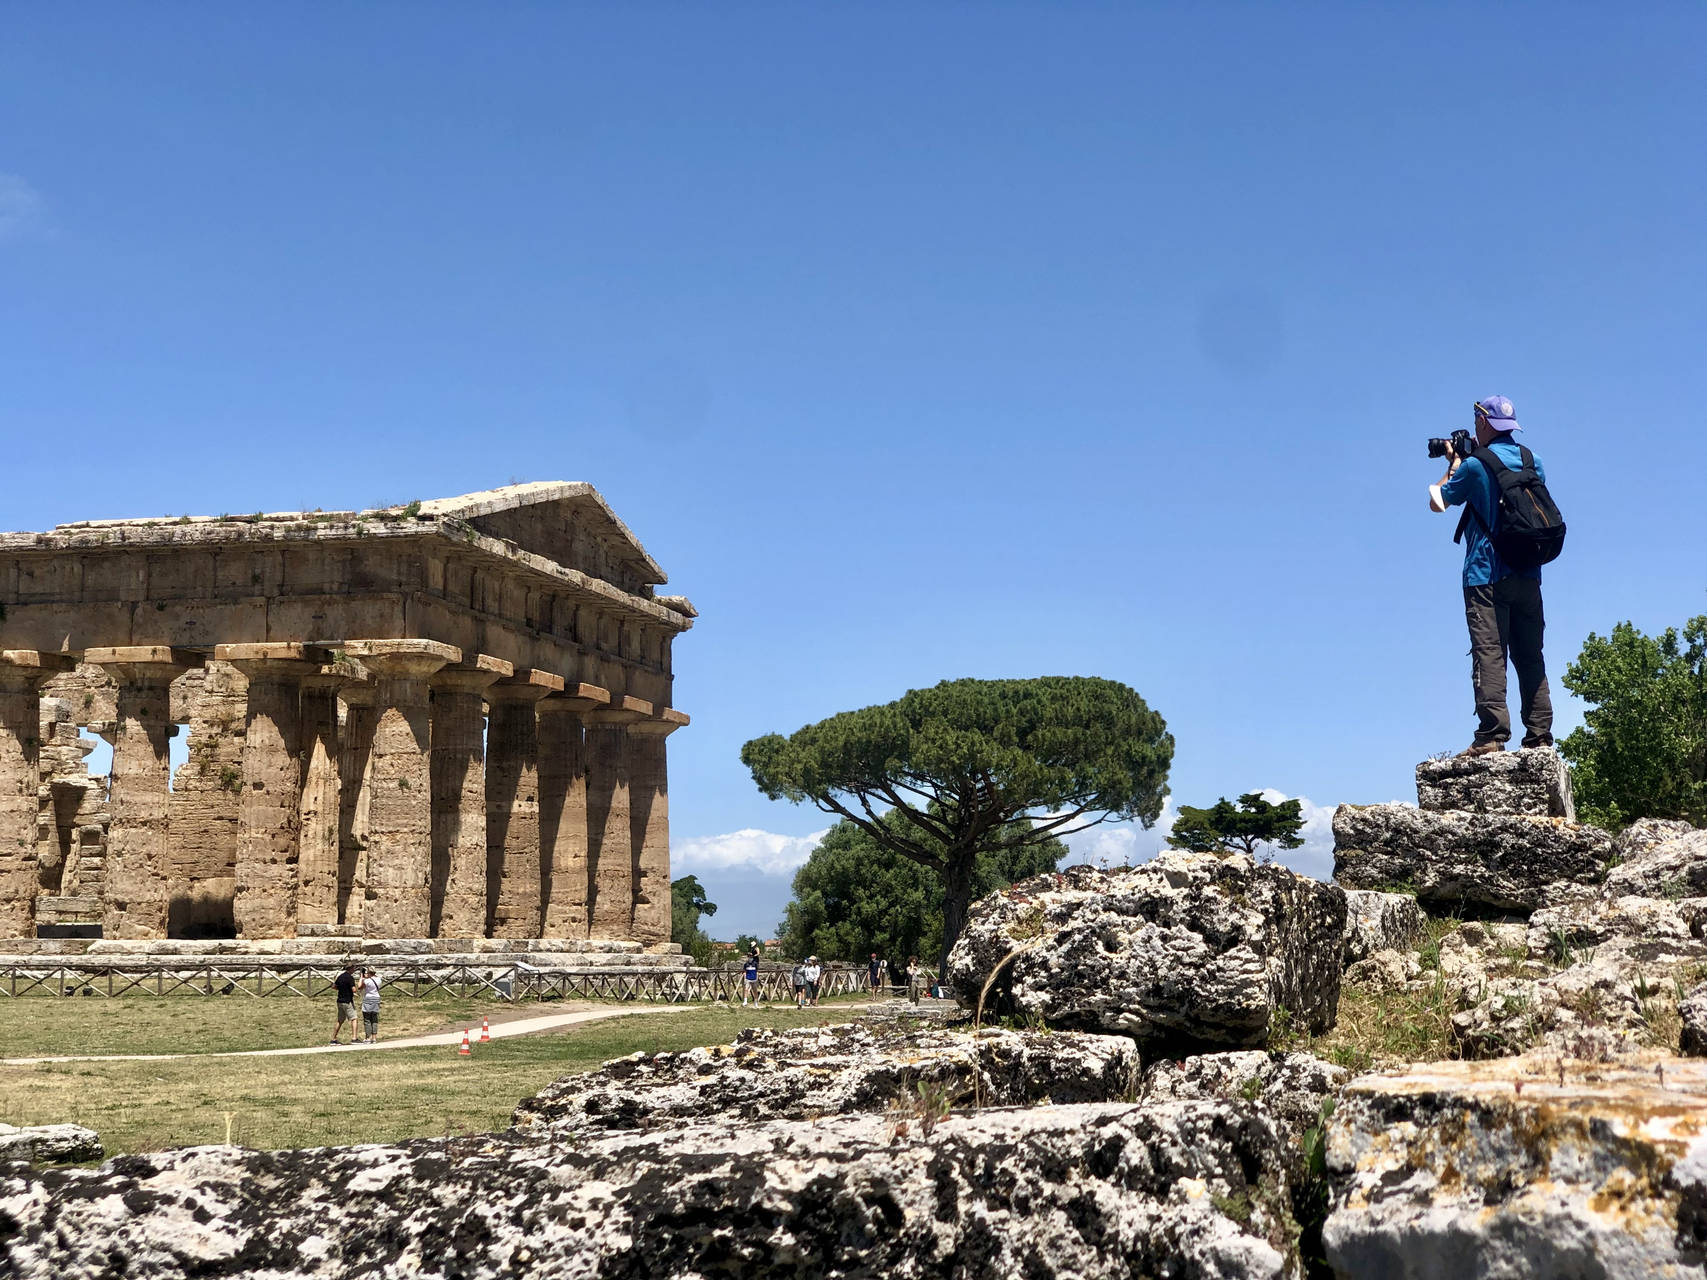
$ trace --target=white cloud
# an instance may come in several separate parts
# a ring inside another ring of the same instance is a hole
[[[806,861],[812,851],[828,832],[828,828],[805,836],[790,836],[749,828],[730,833],[691,838],[672,845],[672,875],[682,875],[697,871],[748,870],[768,875],[789,875]]]
[[[24,233],[33,229],[39,224],[45,204],[40,194],[28,181],[15,174],[0,173],[0,239]]]

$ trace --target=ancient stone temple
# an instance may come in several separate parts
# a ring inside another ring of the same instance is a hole
[[[0,534],[0,940],[78,926],[108,938],[604,939],[665,944],[670,932],[666,738],[688,718],[671,706],[671,643],[697,616],[686,598],[655,595],[664,573],[589,484],[533,483],[381,510],[74,522],[43,533]],[[82,759],[95,745],[80,729],[112,743],[111,780],[90,777]],[[187,730],[188,761],[171,769],[170,739]]]

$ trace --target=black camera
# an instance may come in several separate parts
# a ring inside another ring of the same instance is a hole
[[[1460,459],[1467,457],[1473,448],[1471,433],[1467,430],[1461,429],[1453,432],[1450,438],[1450,443],[1453,454]],[[1438,458],[1446,456],[1449,442],[1446,438],[1430,438],[1427,443],[1428,458]]]

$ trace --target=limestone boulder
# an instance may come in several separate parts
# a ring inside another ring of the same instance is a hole
[[[1669,1057],[1583,1072],[1550,1056],[1485,1063],[1444,1062],[1410,1068],[1403,1077],[1364,1076],[1346,1086],[1329,1127],[1326,1159],[1333,1192],[1323,1235],[1327,1260],[1339,1276],[1404,1280],[1466,1280],[1470,1277],[1645,1277],[1699,1275],[1707,1216],[1707,1135],[1698,1121],[1707,1105],[1707,1063]]]
[[[1413,895],[1362,889],[1346,890],[1347,915],[1345,963],[1351,965],[1381,951],[1408,951],[1421,942],[1428,918]]]
[[[1679,1049],[1681,1053],[1694,1057],[1707,1057],[1707,983],[1703,983],[1690,990],[1679,1004],[1679,1014],[1681,1025]]]
[[[1568,897],[1597,893],[1614,856],[1613,839],[1606,831],[1554,818],[1427,811],[1398,803],[1366,806],[1341,805],[1334,814],[1335,880],[1346,888],[1376,889],[1397,885],[1409,886],[1425,909],[1526,913]]]
[[[1332,1026],[1338,1003],[1346,909],[1341,889],[1241,855],[1225,857],[1170,851],[1139,867],[1106,871],[1084,866],[1022,882],[977,903],[949,958],[949,975],[963,1005],[974,1006],[988,981],[994,1006],[1057,1028],[1126,1033],[1150,1048],[1257,1047],[1264,1044],[1281,1007],[1294,1026],[1319,1031]]]
[[[947,1115],[846,1115],[807,1121],[713,1122],[539,1142],[509,1135],[271,1153],[210,1146],[114,1160],[98,1170],[0,1169],[0,1275],[36,1280],[114,1275],[285,1280],[360,1276],[471,1280],[721,1276],[930,1277],[1011,1276],[1089,1280],[1158,1276],[1197,1280],[1300,1276],[1286,1173],[1288,1144],[1261,1107],[1241,1100],[1075,1105]]]
[[[1238,1099],[1259,1102],[1296,1144],[1309,1128],[1321,1122],[1325,1106],[1351,1078],[1351,1072],[1303,1052],[1266,1052],[1253,1050],[1194,1055],[1181,1060],[1162,1058],[1147,1066],[1139,1092],[1143,1101]]]
[[[1419,806],[1427,812],[1460,811],[1485,814],[1553,817],[1575,822],[1569,767],[1555,749],[1548,747],[1494,753],[1472,757],[1458,756],[1421,762],[1415,770]]]
[[[1620,837],[1618,849],[1623,860],[1608,873],[1605,891],[1610,895],[1639,895],[1658,898],[1677,899],[1707,895],[1707,830],[1669,823],[1664,826],[1635,824],[1643,830],[1632,829]]]
[[[911,1107],[925,1095],[953,1107],[1123,1101],[1134,1097],[1139,1065],[1137,1046],[1127,1036],[1028,1032],[986,1027],[980,1030],[912,1029],[859,1023],[793,1030],[747,1029],[731,1045],[621,1058],[594,1072],[563,1078],[517,1108],[513,1122],[522,1130],[537,1133],[572,1133],[657,1127],[699,1120],[799,1119]]]
[[[1379,992],[1393,992],[1403,990],[1423,973],[1420,961],[1415,952],[1403,952],[1382,949],[1348,966],[1345,972],[1345,983]]]
[[[0,1123],[0,1161],[11,1160],[75,1163],[100,1159],[105,1153],[97,1132],[76,1124],[55,1124],[31,1126],[14,1126]]]

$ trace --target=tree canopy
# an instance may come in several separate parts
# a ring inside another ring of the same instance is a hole
[[[1641,817],[1682,819],[1707,826],[1707,614],[1650,638],[1628,622],[1619,623],[1608,638],[1591,633],[1562,679],[1566,688],[1591,705],[1584,713],[1584,724],[1561,741],[1560,749],[1573,765],[1572,785],[1580,815],[1587,821],[1616,830]]]
[[[1305,843],[1299,833],[1303,824],[1301,800],[1289,799],[1276,804],[1268,801],[1258,792],[1241,795],[1236,805],[1223,797],[1208,809],[1182,806],[1169,836],[1170,845],[1194,852],[1243,852],[1264,861],[1272,860],[1274,849],[1297,849]]]
[[[672,913],[671,941],[678,943],[701,964],[705,963],[712,950],[711,940],[704,934],[699,923],[702,916],[714,915],[717,910],[716,904],[709,901],[696,876],[690,874],[671,881]]]
[[[1135,819],[1149,827],[1160,814],[1174,742],[1163,721],[1134,690],[1117,682],[1091,677],[1043,677],[1005,680],[960,679],[909,692],[895,702],[837,714],[786,737],[774,733],[746,742],[741,756],[759,787],[769,798],[811,803],[864,831],[876,844],[939,873],[945,882],[943,959],[964,923],[979,854],[1007,841],[1010,847],[1042,843],[1111,819]],[[885,827],[882,816],[896,810],[906,821]]]
[[[873,952],[897,966],[913,955],[933,957],[942,952],[944,887],[943,875],[878,843],[854,823],[843,821],[832,828],[793,877],[793,898],[778,929],[785,954],[863,963]],[[1040,843],[1002,844],[978,855],[971,892],[975,899],[1015,881],[1053,870],[1068,850],[1058,839]],[[881,820],[889,828],[906,820],[893,810]]]

